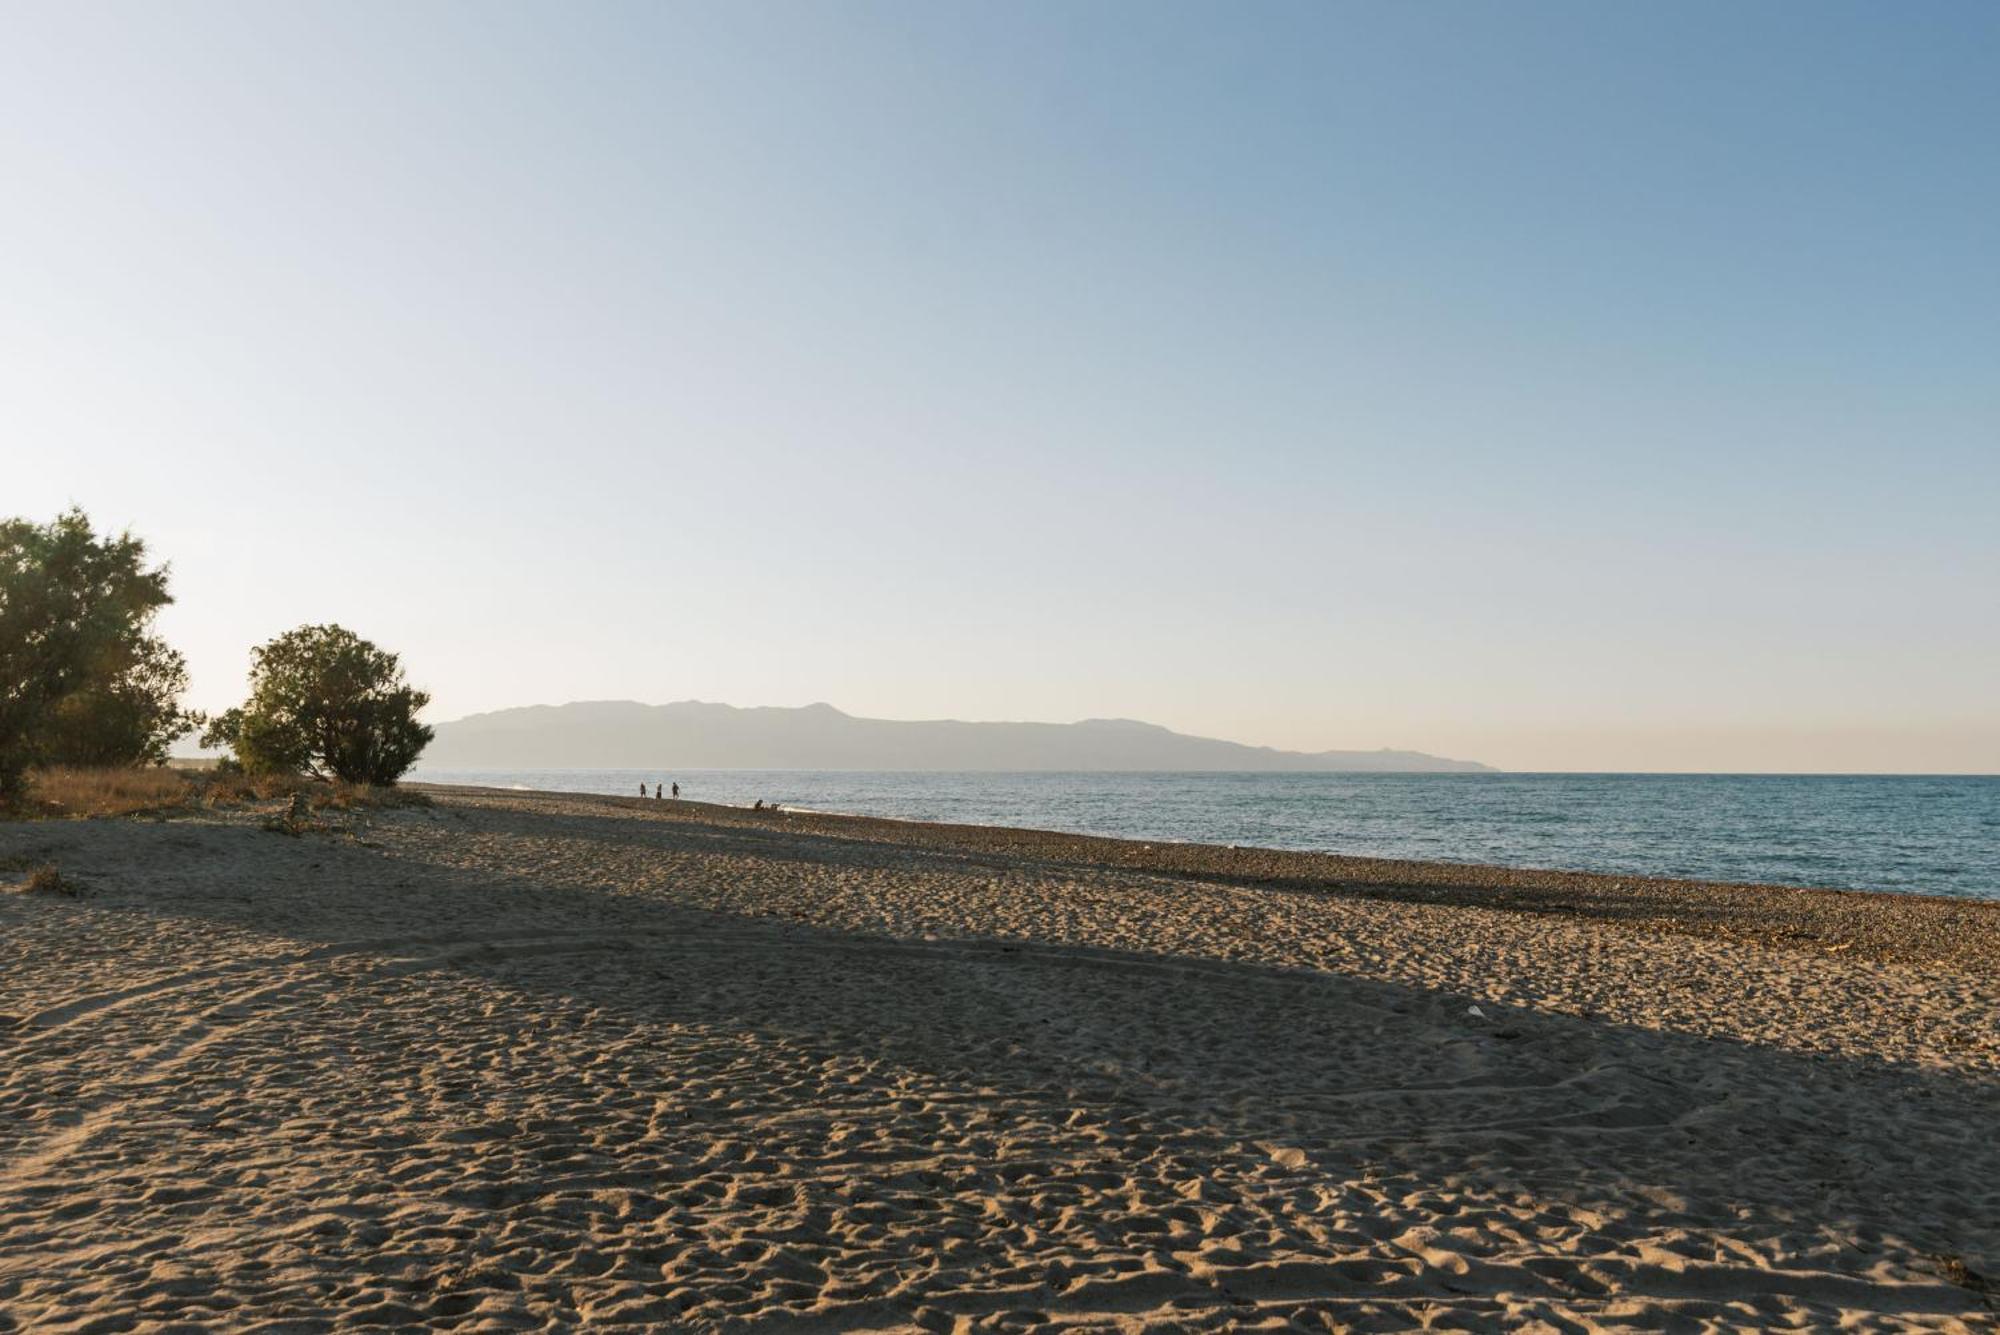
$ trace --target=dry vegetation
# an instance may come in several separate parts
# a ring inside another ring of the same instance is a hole
[[[28,894],[54,894],[74,897],[82,891],[81,885],[72,878],[66,877],[54,862],[38,862],[31,859],[0,859],[0,872],[26,872],[25,877],[17,883],[0,886],[1,889]]]
[[[329,782],[295,776],[258,776],[165,768],[104,768],[52,767],[34,772],[29,779],[27,809],[20,814],[33,818],[83,818],[146,815],[163,816],[223,808],[239,808],[302,797],[310,811],[430,804],[428,797],[396,788]]]
[[[30,777],[28,790],[31,813],[55,816],[97,816],[129,814],[185,805],[193,792],[187,778],[174,771],[156,768],[94,768],[58,767],[37,771]]]

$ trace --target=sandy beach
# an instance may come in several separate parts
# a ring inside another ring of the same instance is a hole
[[[641,801],[439,789],[433,807],[332,813],[302,837],[265,831],[260,813],[0,825],[0,868],[56,861],[78,894],[0,893],[0,1331],[675,1328],[856,1331],[1065,1329],[2000,1330],[2000,905],[1358,860]]]

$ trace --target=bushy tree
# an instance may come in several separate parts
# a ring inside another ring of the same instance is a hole
[[[427,693],[408,687],[397,657],[337,625],[299,627],[254,650],[250,697],[244,706],[219,716],[203,736],[204,745],[229,747],[247,772],[302,773],[356,783],[392,784],[412,766],[433,735],[415,716],[430,701]]]
[[[46,526],[19,519],[0,522],[0,806],[20,799],[25,768],[39,760],[71,758],[63,749],[74,744],[112,764],[162,757],[167,744],[194,725],[195,717],[179,710],[176,701],[186,677],[181,659],[148,633],[154,615],[170,602],[167,567],[147,568],[145,543],[129,534],[98,537],[81,509],[71,509]]]
[[[57,701],[36,735],[35,758],[41,763],[98,766],[164,763],[171,743],[204,722],[201,713],[181,708],[179,701],[190,683],[185,658],[158,637],[147,635],[120,644],[88,675],[83,686]]]

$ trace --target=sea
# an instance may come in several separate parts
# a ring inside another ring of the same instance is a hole
[[[639,784],[680,783],[683,798],[744,806],[761,799],[794,808],[917,820],[1033,828],[1150,840],[1250,846],[1392,858],[1918,893],[2000,901],[2000,776],[1795,776],[1604,774],[1111,773],[886,772],[771,770],[417,770],[414,781],[637,796]]]

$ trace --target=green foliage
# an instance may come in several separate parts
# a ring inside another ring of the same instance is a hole
[[[312,734],[302,721],[312,710],[312,704],[302,699],[287,701],[269,700],[260,708],[254,695],[260,690],[256,668],[252,670],[253,703],[225,711],[211,722],[200,739],[204,748],[225,748],[235,753],[223,762],[244,773],[260,775],[312,773],[326,777],[313,763]],[[261,656],[264,648],[252,652]]]
[[[204,749],[234,749],[243,724],[244,710],[240,707],[234,707],[209,718],[199,739],[200,746]],[[232,757],[224,757],[220,764],[235,764],[240,771],[241,765]]]
[[[148,632],[156,611],[171,602],[165,566],[147,569],[144,542],[128,534],[98,538],[82,511],[73,508],[45,526],[18,519],[0,522],[0,806],[19,801],[25,767],[38,761],[68,759],[67,748],[127,764],[157,757],[196,721],[175,703],[186,679],[184,661]]]
[[[334,624],[296,628],[253,651],[250,700],[216,719],[202,738],[204,745],[229,747],[248,773],[302,773],[359,784],[391,784],[410,768],[432,736],[432,730],[415,719],[430,697],[406,685],[398,657]]]
[[[139,636],[110,649],[82,687],[56,702],[37,734],[36,763],[82,766],[157,765],[165,762],[170,744],[204,722],[201,713],[182,709],[178,702],[190,683],[184,657],[155,636]]]

